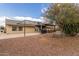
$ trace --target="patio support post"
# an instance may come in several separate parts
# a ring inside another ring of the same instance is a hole
[[[24,38],[26,33],[25,32],[25,19],[24,22]]]

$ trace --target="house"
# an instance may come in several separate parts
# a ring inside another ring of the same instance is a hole
[[[6,19],[5,20],[5,24],[4,31],[1,32],[8,33],[35,33],[43,31],[46,32],[52,32],[56,30],[56,28],[55,30],[56,25],[48,23],[43,22],[45,23],[35,21],[25,20],[24,21],[20,20]]]
[[[26,21],[14,20],[6,19],[5,23],[5,27],[4,31],[7,33],[23,33],[25,30],[25,33],[34,33],[38,32],[39,29],[34,25],[37,25],[39,23],[35,21],[25,20]]]

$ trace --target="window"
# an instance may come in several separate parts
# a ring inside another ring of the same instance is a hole
[[[17,31],[17,27],[16,26],[12,26],[12,31]]]
[[[23,29],[23,27],[19,27],[19,31],[22,31]]]

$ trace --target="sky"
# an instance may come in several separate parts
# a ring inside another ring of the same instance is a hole
[[[45,11],[42,11],[47,9],[45,8],[47,8],[49,4],[47,3],[0,3],[0,24],[5,21],[2,19],[7,18],[21,19],[20,20],[24,19],[37,21],[41,21],[42,15],[42,13]]]

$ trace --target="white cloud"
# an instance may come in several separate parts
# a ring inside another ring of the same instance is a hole
[[[14,20],[24,20],[25,17],[15,16],[17,17],[13,17]]]
[[[25,17],[15,16],[17,17],[13,17],[13,19],[18,20],[26,20],[37,21],[42,22],[42,19],[40,17],[39,19],[30,17]]]
[[[44,23],[49,23],[49,19],[48,19],[44,17],[40,17],[40,18],[43,22]]]
[[[33,20],[33,18],[31,17],[25,17],[26,20]]]
[[[45,13],[46,10],[47,12],[47,8],[45,7],[40,10],[42,11],[40,12]]]

